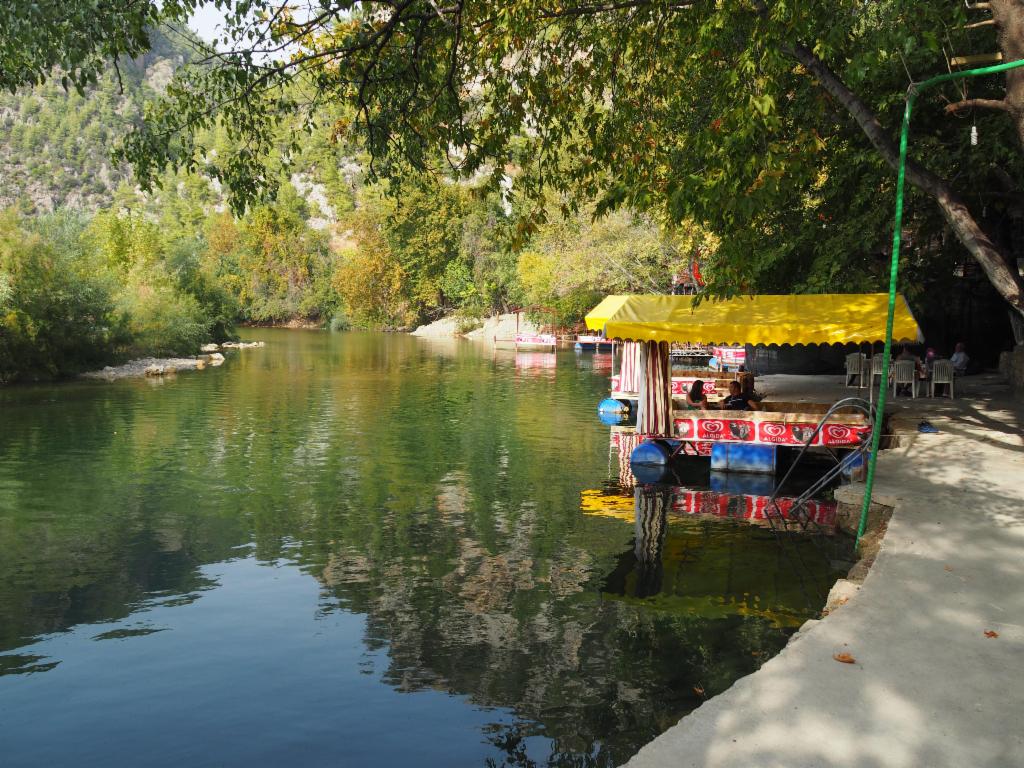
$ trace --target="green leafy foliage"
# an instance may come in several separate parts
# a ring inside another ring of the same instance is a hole
[[[122,56],[135,56],[146,53],[153,45],[152,28],[162,22],[184,22],[199,3],[195,0],[152,0],[101,2],[93,0],[40,0],[36,2],[11,2],[0,5],[0,88],[13,92],[21,86],[41,83],[50,77],[54,68],[58,68],[60,83],[65,90],[73,87],[80,93],[97,82],[107,69],[109,60]]]
[[[77,236],[83,224],[74,217],[61,217],[38,220],[29,226],[12,212],[0,214],[0,382],[9,382],[20,375],[52,376],[98,366],[110,358],[124,331],[115,308],[113,281],[100,263],[81,247]]]
[[[140,263],[131,269],[120,292],[118,308],[126,318],[131,341],[127,349],[129,355],[151,354],[156,355],[172,355],[195,354],[201,344],[209,339],[211,322],[195,297],[180,290],[172,277],[162,265],[148,265]]]
[[[485,182],[493,193],[512,177],[518,214],[543,221],[552,189],[567,212],[596,199],[598,215],[621,206],[673,223],[696,222],[722,240],[705,268],[713,296],[759,291],[877,288],[882,285],[892,187],[891,153],[908,81],[946,70],[946,56],[1003,46],[990,27],[971,27],[963,4],[898,0],[866,4],[853,0],[831,4],[764,2],[539,3],[534,0],[443,5],[417,0],[406,3],[373,2],[335,6],[308,17],[273,15],[270,3],[249,3],[228,24],[218,56],[182,69],[173,85],[128,137],[122,152],[146,184],[170,166],[197,168],[205,157],[194,137],[217,123],[252,148],[214,171],[241,208],[275,186],[282,124],[297,118],[304,128],[329,124],[333,136],[358,137],[374,160],[373,173],[391,178],[448,169]],[[952,86],[928,98],[915,124],[914,159],[970,202],[970,215],[999,249],[1020,221],[1008,196],[1020,196],[1021,154],[1007,110],[972,115],[987,138],[983,148],[969,148],[965,121],[942,110],[942,103],[970,96],[1000,98],[1005,84],[995,79],[971,84],[968,95]],[[944,195],[912,193],[907,227],[916,233],[913,280],[947,268],[953,251],[961,262],[967,248],[982,263],[1010,258],[979,252],[976,238],[959,229],[952,239],[933,205]],[[349,105],[352,111],[323,120],[315,104]],[[281,55],[253,56],[270,47]],[[822,87],[826,76],[838,86]]]
[[[84,94],[66,93],[53,81],[7,98],[0,115],[11,137],[0,145],[1,168],[14,180],[6,202],[31,198],[36,209],[73,204],[101,210],[85,233],[87,247],[116,283],[111,295],[139,348],[184,348],[201,334],[226,337],[235,321],[405,327],[454,313],[470,319],[517,306],[536,307],[545,319],[570,326],[605,293],[662,291],[698,257],[712,296],[751,292],[875,290],[885,282],[892,171],[855,122],[793,55],[793,45],[806,45],[894,134],[908,73],[933,72],[943,44],[937,30],[963,22],[963,10],[929,2],[839,3],[827,17],[811,7],[756,3],[579,5],[549,8],[531,1],[438,7],[418,0],[397,7],[382,2],[327,10],[308,21],[292,15],[262,16],[266,4],[223,2],[230,21],[216,57],[195,41],[150,34],[151,53],[99,72]],[[930,102],[921,105],[915,159],[970,191],[990,230],[1008,239],[1016,226],[1010,184],[1022,170],[1009,123],[999,115],[976,115],[986,143],[970,148],[964,122]],[[912,298],[944,291],[966,254],[926,197],[910,194],[905,272]],[[138,192],[124,165],[107,164],[105,145],[127,123],[135,125],[119,157],[130,160],[147,191]],[[284,46],[288,56],[253,56],[252,50],[266,43]],[[997,96],[1000,85],[980,82],[970,95]]]

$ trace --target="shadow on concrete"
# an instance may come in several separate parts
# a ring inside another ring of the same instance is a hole
[[[786,766],[890,768],[917,766],[1024,766],[1024,738],[1019,723],[1024,704],[1019,662],[1024,652],[1024,481],[1021,406],[998,395],[940,403],[918,401],[907,408],[901,399],[898,420],[928,418],[942,431],[938,435],[913,434],[906,444],[880,455],[875,500],[897,504],[882,549],[859,594],[823,621],[808,623],[782,653],[689,716],[638,753],[628,765],[632,768],[659,766]],[[843,665],[832,658],[835,653],[850,653],[857,663]]]

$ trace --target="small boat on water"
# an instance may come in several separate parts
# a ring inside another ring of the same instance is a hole
[[[614,342],[599,335],[577,335],[574,346],[575,351],[613,351]]]
[[[554,350],[557,345],[557,338],[554,334],[536,333],[538,334],[517,333],[513,338],[509,339],[494,338],[495,345],[510,345],[519,350]]]
[[[708,362],[709,369],[727,372],[741,371],[745,369],[746,361],[746,349],[742,346],[722,347],[724,346],[714,346],[712,349],[712,355]]]

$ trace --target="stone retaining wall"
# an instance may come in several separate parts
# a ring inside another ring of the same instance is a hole
[[[1014,390],[1019,396],[1024,394],[1024,345],[1018,345],[1014,350],[1001,353],[999,364],[999,370],[1009,381]]]

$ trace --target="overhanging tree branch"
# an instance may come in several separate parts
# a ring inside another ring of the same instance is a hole
[[[906,164],[906,178],[909,183],[927,194],[936,201],[945,219],[959,239],[984,270],[992,283],[1007,302],[1024,315],[1024,283],[1008,257],[977,222],[965,202],[952,188],[948,182],[917,163],[908,160]],[[898,149],[871,109],[833,73],[829,67],[806,47],[798,44],[789,51],[818,81],[821,87],[843,106],[854,119],[877,151],[893,169],[897,168],[899,157]]]
[[[950,114],[976,108],[1012,112],[1012,107],[1005,101],[1000,99],[971,98],[948,104],[944,109],[946,113]]]

